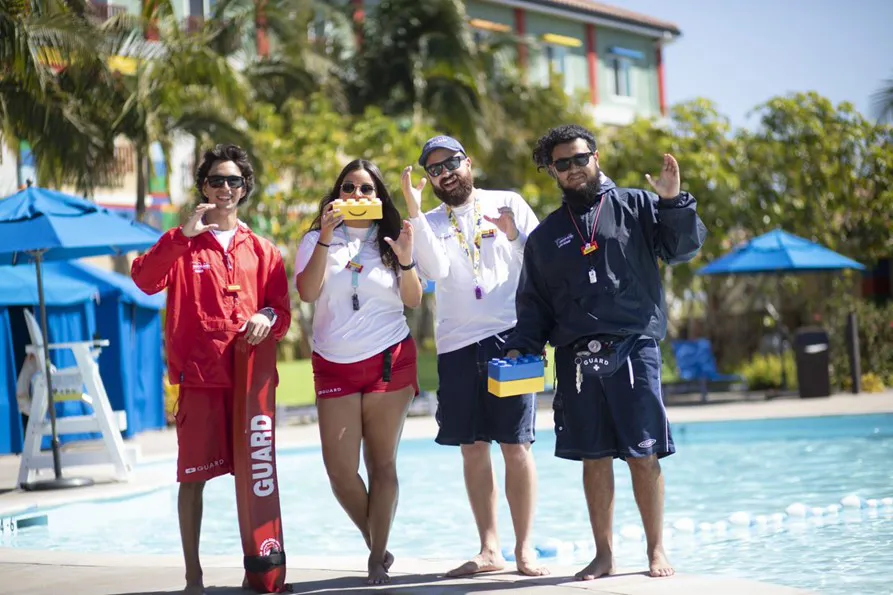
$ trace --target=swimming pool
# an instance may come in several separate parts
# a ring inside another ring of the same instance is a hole
[[[678,571],[752,578],[830,593],[891,593],[888,570],[893,564],[893,506],[878,501],[875,508],[826,510],[847,495],[879,499],[893,496],[893,414],[680,424],[673,427],[679,453],[663,461],[667,486],[668,552]],[[401,500],[390,547],[397,557],[463,559],[478,547],[473,521],[465,496],[458,450],[437,446],[430,440],[405,440],[400,447]],[[180,545],[176,519],[176,487],[117,501],[75,504],[48,511],[48,525],[27,528],[0,537],[0,545],[23,548],[144,554],[179,554]],[[282,451],[278,462],[287,554],[361,556],[366,553],[361,539],[332,496],[317,448]],[[559,563],[580,564],[591,559],[591,535],[583,498],[580,464],[553,458],[553,432],[540,432],[534,449],[541,481],[534,540],[548,556],[557,553]],[[213,481],[207,486],[202,554],[241,554],[231,476]],[[615,546],[620,567],[645,567],[646,561],[628,471],[616,462]],[[508,509],[503,499],[500,504],[500,532],[505,546],[512,546]],[[498,478],[502,485],[502,462],[494,449]],[[809,507],[822,507],[821,516],[812,516]]]

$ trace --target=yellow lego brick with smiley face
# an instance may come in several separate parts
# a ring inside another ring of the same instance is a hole
[[[383,218],[381,199],[375,198],[363,198],[355,199],[351,198],[346,200],[340,199],[333,200],[333,208],[341,214],[345,220],[378,220]]]

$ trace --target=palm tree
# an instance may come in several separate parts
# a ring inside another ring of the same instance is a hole
[[[216,3],[205,26],[210,36],[211,47],[219,54],[235,60],[243,66],[243,73],[252,91],[254,100],[269,103],[279,111],[289,99],[306,99],[316,92],[323,92],[336,107],[346,112],[347,104],[343,81],[344,72],[347,67],[346,52],[350,50],[350,25],[347,7],[336,0],[266,0],[260,3],[255,0],[222,0]],[[263,52],[244,41],[253,38],[259,39],[262,33],[269,51]],[[323,37],[313,33],[322,28],[338,33]]]
[[[200,141],[210,138],[217,142],[235,142],[250,149],[250,139],[241,116],[249,102],[247,81],[234,63],[216,52],[212,42],[217,33],[204,28],[195,32],[187,31],[175,17],[171,4],[166,0],[154,3],[143,17],[120,15],[113,17],[112,24],[131,31],[131,36],[117,36],[112,53],[133,57],[137,62],[135,73],[122,77],[123,84],[116,88],[117,117],[111,124],[113,134],[127,137],[134,146],[137,164],[136,217],[141,220],[145,212],[148,182],[152,173],[148,157],[150,145],[157,142],[161,146],[165,162],[169,164],[172,147],[176,133],[185,133]],[[142,33],[149,22],[157,34],[156,41],[145,41]]]
[[[886,121],[893,124],[893,78],[889,78],[883,84],[882,88],[876,92],[873,96],[874,109],[876,113],[878,120],[882,122]]]
[[[102,115],[109,106],[101,88],[116,84],[96,45],[96,25],[90,20],[88,7],[79,0],[0,0],[0,135],[16,149],[19,140],[28,141],[35,155],[40,179],[56,186],[71,181],[81,193],[88,194],[108,179],[114,158],[113,139],[103,125]]]
[[[488,147],[488,136],[483,132],[490,104],[487,98],[485,73],[480,66],[478,51],[468,31],[464,3],[459,0],[383,0],[369,13],[363,32],[363,42],[358,49],[355,78],[351,81],[352,112],[361,114],[367,106],[379,106],[389,115],[412,114],[418,120],[425,114],[432,118],[437,128],[460,137],[473,150]]]

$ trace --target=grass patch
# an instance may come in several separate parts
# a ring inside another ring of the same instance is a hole
[[[306,406],[315,404],[315,395],[311,363],[310,359],[278,362],[279,386],[277,390],[277,401],[279,405],[294,406]],[[432,352],[418,352],[418,373],[421,391],[436,391],[438,385],[436,353]],[[553,360],[551,347],[547,347],[547,356],[550,366],[546,369],[547,385],[551,385],[552,364]]]

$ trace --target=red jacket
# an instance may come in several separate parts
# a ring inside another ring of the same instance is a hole
[[[234,341],[245,322],[262,308],[271,307],[277,314],[270,334],[278,341],[286,334],[291,322],[288,282],[281,254],[271,242],[257,236],[244,225],[240,224],[226,253],[211,232],[205,232],[193,238],[187,238],[179,228],[171,229],[146,253],[136,258],[132,265],[131,275],[136,285],[148,295],[168,289],[165,328],[170,383],[191,386],[232,387]]]

